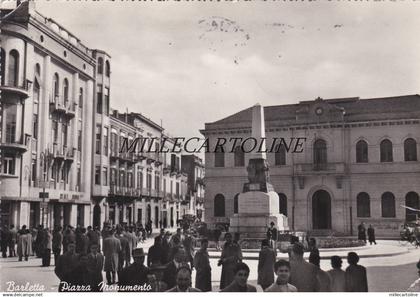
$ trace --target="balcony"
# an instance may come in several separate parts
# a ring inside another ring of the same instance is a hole
[[[15,137],[12,135],[5,134],[5,136],[0,143],[0,149],[5,151],[7,152],[21,154],[27,151],[27,146],[24,144],[23,139],[19,140],[20,141],[15,141]]]
[[[317,164],[309,163],[295,164],[295,171],[296,175],[302,176],[313,175],[342,175],[345,173],[346,169],[345,163],[341,162],[337,163],[327,163]]]
[[[120,153],[119,156],[119,158],[123,161],[130,163],[136,163],[137,161],[134,155],[134,153]]]
[[[65,159],[65,161],[70,162],[70,163],[73,162],[76,154],[76,148],[68,148],[66,152]]]
[[[67,104],[65,104],[66,109],[65,116],[71,119],[72,118],[74,118],[76,113],[76,104],[73,102],[67,102]]]
[[[10,84],[6,82],[0,86],[0,90],[2,95],[0,97],[0,101],[4,103],[15,104],[19,102],[21,100],[27,99],[29,96],[28,89],[29,91],[29,86],[32,82],[28,80],[27,80],[21,85],[17,85]]]
[[[67,110],[67,107],[61,101],[60,97],[58,96],[52,96],[50,99],[50,112],[53,113],[62,114],[66,114]]]
[[[148,152],[150,153],[145,153],[147,162],[149,164],[154,163],[156,161],[156,157],[155,153],[152,153]]]
[[[119,157],[119,152],[115,150],[111,149],[110,152],[110,159],[113,160],[117,160]]]
[[[163,169],[163,174],[166,175],[170,173],[171,171],[171,169],[169,165],[165,165]]]

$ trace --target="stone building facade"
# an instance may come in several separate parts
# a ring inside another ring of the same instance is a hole
[[[366,99],[352,98],[304,101],[291,105],[268,106],[264,107],[267,143],[271,143],[274,137],[284,138],[286,142],[267,155],[271,182],[279,196],[280,212],[286,215],[291,229],[323,234],[349,235],[357,233],[357,225],[362,222],[375,226],[378,236],[399,236],[399,227],[405,221],[416,220],[416,213],[400,206],[407,206],[419,209],[420,179],[419,145],[420,139],[420,95],[414,95],[395,97]],[[211,226],[229,222],[229,218],[237,211],[237,197],[247,179],[246,167],[248,163],[249,155],[235,148],[233,153],[227,152],[206,153],[206,186],[205,199],[206,219]],[[206,124],[202,133],[214,145],[218,138],[251,137],[251,109],[249,108],[218,121]],[[302,152],[292,152],[294,147],[287,153],[291,139],[296,144],[297,137],[303,141]]]
[[[202,221],[206,220],[205,219],[204,212],[204,198],[205,186],[204,179],[205,171],[204,164],[201,158],[195,155],[182,155],[182,170],[187,174],[188,178],[188,190],[189,208],[186,213],[194,216]]]

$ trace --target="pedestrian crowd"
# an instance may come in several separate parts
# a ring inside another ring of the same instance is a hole
[[[9,256],[15,256],[15,247],[17,243],[17,255],[21,261],[33,253],[42,259],[42,266],[49,266],[51,252],[54,256],[55,273],[60,280],[59,291],[66,291],[69,285],[85,287],[90,291],[101,292],[105,286],[115,286],[118,291],[189,292],[205,292],[212,291],[212,270],[208,250],[209,241],[205,238],[196,239],[188,229],[177,229],[176,233],[172,234],[164,229],[154,238],[154,244],[148,249],[147,258],[144,249],[136,247],[151,233],[141,226],[116,225],[104,224],[102,230],[96,227],[56,227],[51,234],[50,229],[39,226],[37,232],[31,231],[24,226],[18,231],[12,226],[1,230],[1,245],[3,256],[7,256],[4,247],[9,248]],[[358,264],[359,256],[354,252],[347,253],[348,268],[342,269],[343,261],[339,256],[331,256],[331,270],[325,271],[320,268],[320,253],[314,238],[308,240],[309,262],[304,257],[305,246],[294,238],[288,252],[289,258],[277,260],[276,238],[277,233],[272,225],[267,232],[267,239],[262,240],[257,269],[258,273],[257,283],[267,292],[368,292],[366,268]],[[238,234],[225,233],[220,259],[216,264],[221,267],[220,292],[257,292],[256,287],[248,283],[250,267],[242,261],[243,257]],[[195,286],[192,285],[192,272],[196,269]],[[105,271],[106,283],[102,278]]]

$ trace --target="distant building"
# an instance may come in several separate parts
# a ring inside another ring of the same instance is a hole
[[[304,101],[291,105],[268,106],[264,108],[266,129],[266,134],[268,141],[274,137],[289,139],[300,137],[306,138],[302,153],[286,153],[285,146],[280,146],[277,153],[267,153],[271,182],[279,195],[280,212],[287,216],[289,225],[294,230],[308,230],[316,234],[357,234],[357,225],[361,222],[374,225],[379,236],[399,236],[399,226],[405,221],[416,220],[416,213],[400,205],[419,209],[420,177],[419,147],[420,137],[420,95],[410,95],[397,97],[366,99],[352,98]],[[212,226],[221,223],[228,223],[230,217],[238,212],[238,196],[247,180],[246,168],[249,156],[237,148],[234,153],[206,153],[206,187],[205,198],[206,221]],[[216,122],[206,124],[205,129],[201,131],[214,144],[217,137],[251,137],[251,107]]]
[[[188,176],[188,198],[190,202],[189,207],[187,213],[195,216],[200,220],[204,221],[204,193],[205,189],[204,176],[204,164],[201,158],[194,155],[182,155],[182,169]]]

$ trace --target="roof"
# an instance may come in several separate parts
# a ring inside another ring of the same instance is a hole
[[[351,122],[398,119],[420,119],[420,95],[417,94],[413,95],[408,95],[392,97],[361,99],[357,97],[347,98],[323,99],[319,98],[315,100],[307,101],[302,101],[297,104],[293,104],[269,106],[264,107],[264,113],[265,121],[268,126],[272,123],[276,122],[282,126],[340,121]],[[252,119],[252,106],[225,118],[205,125],[206,129],[250,127]],[[313,113],[309,112],[318,106],[326,107],[329,113],[323,117],[318,117]]]

